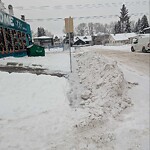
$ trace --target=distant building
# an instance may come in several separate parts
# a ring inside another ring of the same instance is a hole
[[[93,44],[94,45],[104,45],[108,43],[109,41],[109,34],[107,33],[99,33],[95,34],[92,36]]]
[[[109,39],[109,45],[116,45],[131,44],[134,37],[135,39],[138,35],[135,33],[123,33],[121,34],[110,34]]]
[[[43,36],[39,37],[35,37],[33,38],[34,44],[36,44],[40,46],[42,46],[46,48],[53,47],[54,45],[53,37]]]
[[[63,45],[63,40],[65,39],[65,35],[55,35],[53,39],[54,43],[54,47],[62,47]]]
[[[88,46],[92,45],[92,37],[90,36],[75,36],[74,39],[74,45],[84,45]]]
[[[69,44],[69,34],[67,33],[65,37],[64,35],[63,42],[66,46],[67,45]],[[74,33],[72,33],[74,32],[70,33],[70,46],[72,46],[74,42]]]

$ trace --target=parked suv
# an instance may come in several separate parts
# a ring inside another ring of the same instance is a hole
[[[137,51],[141,51],[144,52],[144,53],[149,51],[150,53],[150,34],[146,34],[148,35],[139,35],[139,37],[138,38],[134,38],[132,41],[131,50],[133,52]]]

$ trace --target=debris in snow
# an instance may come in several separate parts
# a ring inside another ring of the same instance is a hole
[[[85,102],[83,101],[81,101],[80,105],[85,105]]]
[[[84,91],[81,95],[81,98],[84,100],[86,100],[90,98],[91,92],[90,90],[88,90]]]

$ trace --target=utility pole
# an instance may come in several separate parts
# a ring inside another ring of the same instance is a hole
[[[71,33],[69,31],[69,47],[70,59],[70,70],[72,74],[72,62],[71,49]],[[68,18],[68,24],[70,20]],[[70,29],[70,26],[69,27]]]

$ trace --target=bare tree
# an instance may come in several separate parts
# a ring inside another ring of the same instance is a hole
[[[92,36],[94,35],[94,24],[92,22],[88,23],[88,25],[89,35]]]
[[[38,27],[37,32],[37,36],[39,37],[47,35],[45,33],[45,29],[42,27]]]
[[[45,31],[45,35],[50,37],[54,35],[50,32],[51,31],[46,30]]]
[[[76,28],[77,35],[82,36],[89,34],[88,33],[88,28],[86,23],[80,23]]]
[[[110,22],[109,27],[108,26],[109,33],[115,33],[115,29],[114,31],[115,27],[115,24],[116,26],[117,22]]]
[[[106,33],[107,29],[105,28],[107,28],[107,24],[104,25],[99,23],[95,23],[94,26],[95,33],[100,33],[98,32]]]
[[[96,34],[100,32],[101,30],[101,28],[100,23],[95,23],[94,26],[94,30]]]

